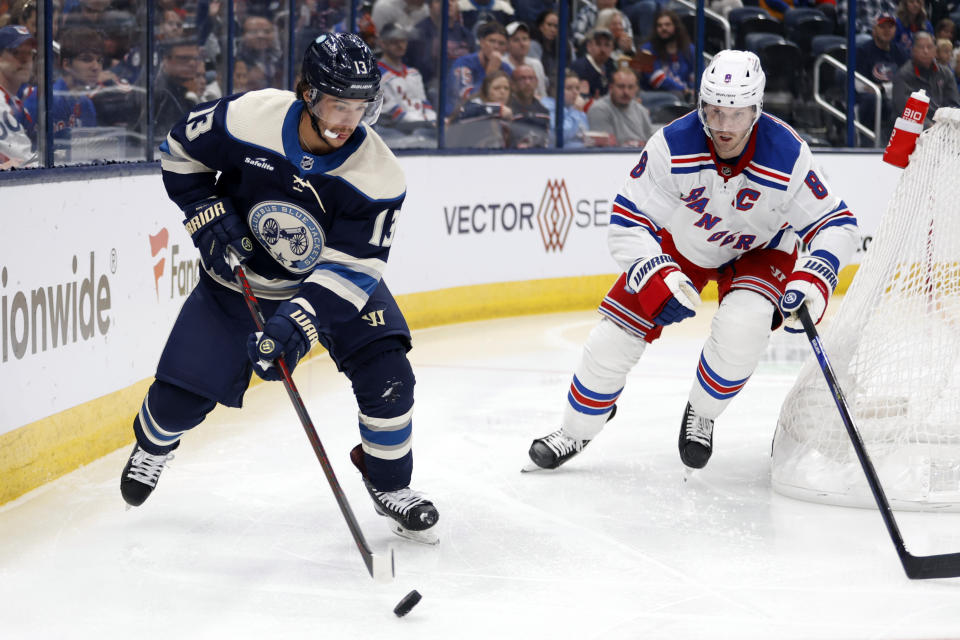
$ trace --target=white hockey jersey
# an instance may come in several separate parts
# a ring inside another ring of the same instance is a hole
[[[763,112],[748,144],[735,168],[719,162],[695,111],[672,122],[651,137],[614,202],[608,238],[611,254],[624,271],[637,259],[660,254],[658,230],[667,229],[684,258],[703,268],[717,268],[738,258],[748,251],[764,248],[793,252],[798,236],[810,251],[827,251],[840,267],[847,263],[858,242],[857,220],[840,197],[833,193],[815,166],[808,145],[784,122]]]
[[[395,69],[379,61],[378,65],[381,73],[381,86],[383,90],[383,116],[387,123],[410,122],[436,122],[435,110],[428,100],[425,91],[422,76],[418,70],[404,65],[399,69]]]

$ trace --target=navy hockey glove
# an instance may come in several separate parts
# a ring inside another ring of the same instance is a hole
[[[249,228],[244,220],[234,211],[232,203],[226,197],[198,202],[188,206],[186,210],[187,218],[184,225],[200,253],[200,258],[205,268],[211,270],[226,281],[234,282],[234,275],[226,257],[227,248],[232,248],[241,263],[246,262],[253,254],[253,243],[248,234]]]
[[[695,307],[701,303],[698,291],[692,282],[681,270],[673,258],[666,254],[660,254],[650,258],[641,258],[628,268],[625,287],[628,292],[637,293],[641,310],[658,325],[667,325],[678,322],[695,315]]]
[[[829,298],[837,285],[839,263],[833,255],[825,251],[814,251],[811,255],[799,258],[798,263],[790,277],[780,303],[781,310],[785,318],[784,329],[792,333],[803,333],[804,329],[797,313],[802,304],[806,304],[810,316],[816,325],[820,322],[827,306]]]
[[[266,380],[281,380],[283,375],[279,367],[273,361],[282,357],[291,373],[301,358],[313,347],[320,343],[316,319],[312,306],[300,297],[295,301],[283,302],[272,317],[265,323],[263,331],[250,334],[247,343],[248,356],[257,375]]]

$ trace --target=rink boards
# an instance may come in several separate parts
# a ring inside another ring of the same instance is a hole
[[[2,183],[6,228],[0,235],[0,388],[5,399],[0,410],[0,504],[132,441],[130,423],[139,406],[174,317],[197,278],[197,255],[180,222],[182,215],[166,197],[158,170],[115,177],[87,177],[61,182]],[[385,276],[413,328],[477,319],[588,308],[599,303],[617,269],[606,249],[607,219],[614,196],[634,163],[633,154],[614,153],[583,155],[406,156],[400,159],[407,175],[408,192]],[[900,174],[874,154],[817,154],[825,178],[858,216],[866,247]],[[846,269],[840,281],[844,289],[854,269]]]

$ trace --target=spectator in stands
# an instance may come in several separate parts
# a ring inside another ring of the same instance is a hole
[[[249,90],[249,85],[248,68],[246,64],[243,60],[234,60],[233,86],[232,88],[234,93],[241,93]]]
[[[513,118],[513,112],[507,105],[511,91],[509,74],[502,70],[495,70],[485,75],[478,92],[469,97],[469,99],[457,106],[450,119],[449,133],[452,145],[491,148],[502,148],[506,146],[509,135],[510,124]]]
[[[426,86],[430,86],[436,82],[439,68],[441,39],[440,37],[443,0],[429,0],[429,16],[418,23],[411,34],[406,59],[410,65],[420,70]],[[474,48],[474,38],[472,32],[465,27],[462,20],[458,3],[454,0],[449,1],[447,44],[448,68],[459,58],[472,52]]]
[[[671,10],[661,9],[655,15],[654,22],[655,28],[650,40],[640,48],[653,53],[655,59],[652,71],[643,75],[645,87],[654,90],[671,91],[689,102],[692,98],[694,88],[695,60],[695,52],[686,29],[678,15]]]
[[[580,93],[580,79],[572,69],[568,68],[565,73],[563,125],[563,148],[581,148],[585,146],[584,135],[588,128],[588,121],[584,109],[585,101]],[[541,99],[541,103],[546,107],[550,116],[550,132],[554,131],[556,120],[556,99],[548,96]]]
[[[949,68],[939,65],[935,59],[936,49],[932,34],[924,31],[919,31],[914,34],[914,40],[911,52],[911,60],[904,64],[895,76],[893,84],[893,116],[900,116],[910,94],[921,89],[925,90],[930,102],[928,113],[924,126],[929,128],[933,123],[932,117],[939,107],[960,107],[960,95],[954,75]]]
[[[937,40],[942,39],[946,39],[953,44],[956,43],[956,26],[953,20],[949,18],[943,18],[937,22],[934,35]]]
[[[944,38],[936,40],[936,59],[938,63],[949,68],[953,68],[953,45],[950,40]]]
[[[60,46],[60,64],[62,75],[53,85],[53,98],[50,110],[55,134],[76,127],[88,127],[97,126],[97,119],[95,107],[90,95],[99,88],[103,71],[104,40],[101,34],[87,27],[65,28],[61,33]]]
[[[547,80],[548,91],[552,91],[553,85],[556,81],[557,70],[559,58],[559,19],[556,11],[552,9],[545,11],[538,15],[531,34],[531,41],[530,56],[539,59],[543,65]],[[567,49],[567,65],[572,61],[575,50],[571,42]]]
[[[899,0],[896,12],[897,23],[896,28],[895,41],[906,50],[910,50],[916,33],[921,31],[933,34],[933,27],[927,15],[923,0]]]
[[[380,31],[381,53],[378,63],[381,74],[381,88],[383,92],[382,114],[378,122],[384,126],[413,125],[433,126],[436,122],[436,112],[427,98],[421,74],[417,69],[403,64],[403,58],[407,50],[408,34],[406,28],[389,22]]]
[[[10,5],[8,24],[25,26],[35,38],[37,31],[37,9],[36,0],[17,0]]]
[[[609,30],[613,36],[614,48],[611,56],[618,68],[629,64],[630,59],[635,55],[635,45],[630,26],[629,20],[624,13],[615,8],[610,9],[604,9],[597,13],[596,28]]]
[[[278,87],[283,86],[283,58],[278,39],[276,27],[268,18],[258,15],[247,15],[243,20],[242,33],[237,54],[237,59],[242,59],[248,65],[248,70],[254,67],[261,67],[266,80],[266,86]]]
[[[476,34],[477,41],[481,38],[478,31],[480,25],[488,21],[494,21],[504,26],[514,20],[515,13],[512,4],[509,0],[449,0],[453,2],[458,2],[464,25]]]
[[[602,29],[593,29],[586,40],[586,54],[578,58],[572,63],[571,67],[581,79],[581,83],[586,82],[589,98],[597,98],[607,93],[613,74],[616,70],[616,65],[611,57],[614,46],[613,36],[610,31]]]
[[[599,12],[605,9],[615,9],[617,5],[617,0],[583,0],[582,5],[577,14],[574,20],[572,29],[574,45],[577,47],[578,52],[583,53],[585,49],[591,31],[597,27],[596,23]],[[632,39],[632,29],[629,33]]]
[[[529,55],[531,39],[529,26],[522,22],[512,22],[506,26],[507,40],[507,49],[503,61],[510,74],[521,65],[526,65],[532,68],[537,77],[536,98],[545,97],[547,90],[547,77],[541,61]]]
[[[71,8],[68,2],[64,8],[62,28],[84,26],[98,30],[102,30],[102,22],[105,12],[110,8],[111,0],[77,0]]]
[[[34,149],[35,121],[29,112],[24,108],[23,99],[28,98],[33,92],[33,88],[26,85],[34,70],[37,48],[37,41],[29,30],[23,25],[8,25],[0,29],[0,95],[0,152],[0,169],[32,166],[36,166],[36,157]]]
[[[654,134],[654,128],[650,119],[649,111],[636,100],[639,86],[636,74],[631,69],[622,69],[615,72],[609,94],[595,101],[587,112],[590,130],[603,132],[611,135],[614,144],[620,146],[641,147]]]
[[[881,122],[886,123],[892,122],[892,91],[894,78],[899,68],[909,60],[910,54],[894,42],[897,21],[891,13],[879,13],[876,18],[871,40],[863,43],[857,49],[856,57],[857,71],[880,86],[884,93],[881,108]],[[858,91],[857,100],[860,121],[869,128],[874,128],[875,94],[871,91]]]
[[[516,148],[546,147],[548,145],[550,116],[548,111],[539,100],[537,96],[538,79],[534,69],[522,63],[513,69],[511,89],[511,96],[507,104],[513,115],[509,135],[510,146]]]
[[[199,47],[194,38],[185,38],[181,40],[167,41],[161,52],[162,59],[160,71],[154,86],[154,114],[155,136],[157,140],[165,139],[171,127],[196,104],[186,96],[195,81],[196,75],[202,68],[202,60]]]
[[[458,58],[451,67],[449,75],[446,111],[449,115],[455,106],[466,100],[479,89],[486,75],[496,70],[502,70],[509,73],[509,68],[502,62],[507,46],[506,29],[498,22],[490,21],[480,25],[477,32],[479,51]]]
[[[393,24],[410,30],[422,20],[429,16],[429,9],[425,0],[375,0],[371,16],[379,34],[387,24]]]
[[[158,42],[174,39],[182,39],[184,31],[184,19],[179,12],[172,10],[165,10],[159,13],[160,19],[155,28],[155,37]]]

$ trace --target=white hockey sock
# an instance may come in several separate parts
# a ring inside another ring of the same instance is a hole
[[[593,439],[602,429],[609,413],[624,387],[626,376],[640,358],[646,346],[644,341],[626,332],[604,317],[592,330],[584,346],[580,363],[577,367],[567,396],[562,425],[565,432],[572,437],[583,440]]]
[[[771,303],[760,295],[746,290],[736,290],[726,295],[712,321],[710,335],[702,350],[695,377],[689,396],[689,401],[694,410],[703,417],[714,419],[719,416],[729,403],[743,387],[755,369],[768,344],[773,310]]]

